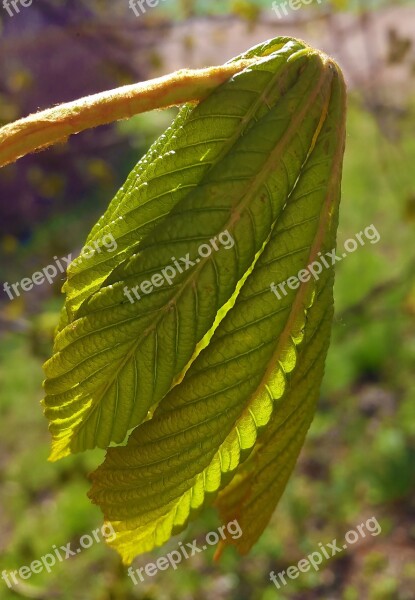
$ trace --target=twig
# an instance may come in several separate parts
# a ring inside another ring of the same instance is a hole
[[[197,102],[203,99],[214,89],[233,75],[256,62],[256,59],[247,59],[219,66],[196,70],[180,70],[171,74],[145,82],[126,86],[93,95],[39,112],[0,128],[0,167],[8,164],[30,153],[67,140],[69,136],[91,128],[110,123],[150,110],[167,108],[171,106],[188,102]]]

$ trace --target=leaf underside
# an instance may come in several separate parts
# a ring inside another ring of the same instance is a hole
[[[246,553],[265,528],[297,459],[315,410],[329,341],[333,306],[333,267],[324,269],[319,278],[310,277],[278,299],[269,286],[287,280],[335,247],[344,141],[345,91],[341,73],[333,61],[295,39],[278,38],[253,48],[241,57],[257,57],[257,62],[225,83],[196,107],[185,106],[173,123],[138,164],[88,238],[87,245],[110,233],[117,242],[117,250],[72,263],[65,286],[66,300],[51,359],[45,365],[46,376],[44,405],[53,438],[51,460],[91,448],[123,443],[133,428],[126,445],[109,448],[104,462],[92,475],[91,499],[100,506],[118,534],[112,543],[127,564],[137,555],[162,544],[185,527],[205,505],[214,501],[225,523],[237,518],[244,535],[230,542]],[[195,264],[132,304],[123,293],[126,286],[131,289],[188,254]],[[199,247],[227,231],[234,243],[196,261]]]

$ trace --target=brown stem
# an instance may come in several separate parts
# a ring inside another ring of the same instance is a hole
[[[221,66],[195,70],[181,70],[165,76],[145,82],[126,86],[93,95],[39,112],[0,128],[0,167],[9,164],[30,153],[67,140],[69,136],[94,127],[130,117],[136,114],[155,109],[161,109],[187,102],[197,102],[203,99],[214,89],[235,74],[255,62],[255,59],[246,59]]]

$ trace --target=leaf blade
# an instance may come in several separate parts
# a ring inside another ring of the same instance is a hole
[[[281,277],[297,272],[316,258],[319,252],[332,249],[335,243],[338,205],[340,198],[341,161],[344,148],[344,125],[343,83],[335,71],[330,99],[313,140],[314,145],[284,212],[268,244],[242,288],[234,306],[216,330],[208,346],[193,363],[179,387],[174,389],[163,399],[152,420],[137,428],[125,448],[110,449],[104,464],[93,474],[92,500],[100,505],[106,518],[111,521],[118,535],[113,544],[127,563],[137,554],[163,543],[173,534],[183,529],[189,520],[226,485],[254,447],[258,429],[267,426],[273,431],[273,404],[290,399],[291,390],[287,390],[287,375],[293,372],[292,381],[299,377],[307,365],[297,366],[302,347],[312,354],[313,346],[303,342],[322,315],[326,319],[321,335],[323,343],[318,370],[311,383],[314,396],[318,393],[329,337],[332,303],[332,269],[317,282],[302,285],[300,292],[290,293],[281,310],[275,311],[267,292],[267,273],[273,264],[272,273]],[[292,468],[312,417],[312,402],[301,419],[287,470]],[[241,536],[238,546],[243,550],[254,542],[262,530]],[[238,379],[237,373],[252,368],[254,364],[258,370],[253,383]],[[225,486],[222,515],[229,520],[235,517],[235,502],[226,503]],[[255,344],[256,337],[253,333],[258,327],[262,344]],[[295,242],[290,238],[294,227],[299,228]],[[229,362],[235,362],[232,373],[227,373]],[[259,363],[252,358],[253,352],[260,355]],[[270,511],[266,512],[261,524],[268,520]],[[290,439],[291,430],[287,428],[284,435]],[[309,242],[304,248],[302,233]],[[229,485],[231,501],[233,487]],[[248,477],[255,477],[249,469]]]
[[[297,132],[299,121],[305,120],[325,83],[324,77],[313,81],[320,68],[322,57],[310,50],[305,53],[295,45],[259,61],[258,66],[241,73],[230,83],[231,93],[227,105],[222,96],[227,93],[225,84],[218,92],[221,110],[235,111],[234,94],[247,86],[261,101],[256,103],[249,130],[232,142],[230,151],[209,171],[209,179],[176,204],[167,217],[141,241],[139,253],[121,263],[106,280],[106,285],[96,292],[79,307],[76,318],[59,333],[55,341],[55,355],[45,364],[46,382],[45,414],[50,419],[53,438],[52,460],[95,446],[105,447],[112,441],[121,442],[129,429],[138,424],[146,417],[148,410],[166,394],[194,356],[194,352],[203,337],[214,324],[217,311],[227,303],[267,239],[272,222],[277,218],[296,179],[296,170],[306,158],[307,150]],[[178,278],[180,288],[164,286],[160,291],[132,306],[123,301],[123,286],[130,281],[138,281],[149,273],[160,272],[174,252],[196,252],[196,245],[213,237],[226,227],[244,245],[239,248],[236,243],[233,255],[218,252],[210,264],[202,260],[187,280]],[[218,117],[213,108],[217,99],[213,93],[209,100],[198,106],[197,118],[216,121]],[[293,163],[288,170],[281,157],[284,152]],[[259,134],[262,141],[260,151],[252,150]],[[238,233],[248,225],[253,225],[250,235]],[[250,185],[242,173],[248,169]],[[140,403],[135,402],[140,384]],[[212,200],[207,210],[206,195]],[[258,77],[263,81],[258,93]],[[278,114],[282,109],[285,113],[282,120]],[[238,124],[245,119],[239,113]],[[178,331],[185,333],[175,340]],[[206,270],[196,279],[202,267]],[[206,236],[206,227],[213,227]],[[122,413],[112,414],[121,407]],[[269,122],[273,125],[271,136]]]

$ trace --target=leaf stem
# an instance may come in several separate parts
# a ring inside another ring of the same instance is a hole
[[[54,144],[67,141],[70,135],[92,128],[130,117],[134,115],[155,109],[161,109],[188,102],[197,102],[203,99],[214,89],[235,74],[254,63],[258,59],[246,59],[219,66],[195,70],[183,69],[162,77],[136,84],[124,86],[56,106],[36,113],[0,128],[0,167],[7,165],[32,152],[46,148]]]

